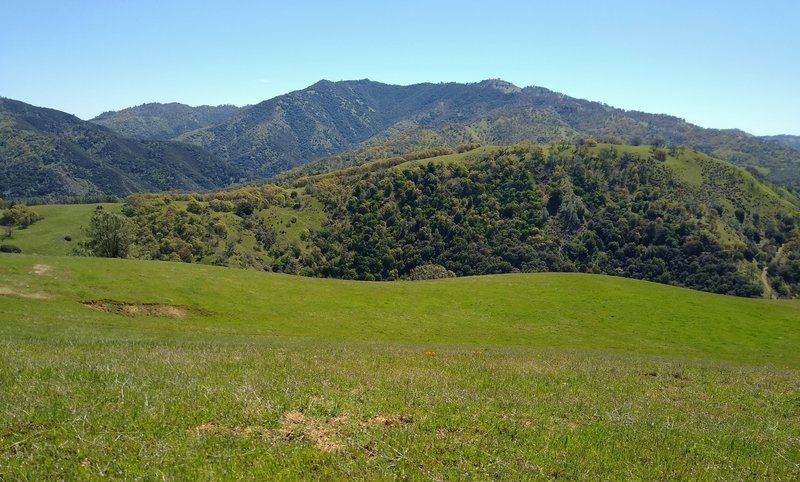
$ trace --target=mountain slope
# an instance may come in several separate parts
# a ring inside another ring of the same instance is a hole
[[[174,142],[132,140],[122,137],[106,128],[81,120],[74,116],[55,110],[36,107],[18,101],[0,98],[0,194],[4,197],[26,197],[60,195],[105,194],[125,195],[140,191],[160,191],[173,189],[190,190],[218,188],[238,178],[237,170],[222,165],[201,148]]]
[[[150,103],[121,110],[105,112],[90,121],[94,123],[104,126],[125,137],[147,140],[169,140],[187,132],[226,121],[242,109],[236,106],[230,105],[192,107],[184,104],[176,103]]]
[[[287,177],[294,178],[375,159],[389,157],[413,150],[441,146],[454,147],[463,143],[477,143],[497,145],[525,143],[573,142],[589,137],[617,143],[686,146],[749,169],[761,176],[796,191],[800,188],[800,153],[786,146],[733,130],[705,129],[673,116],[621,110],[596,102],[573,98],[539,87],[516,88],[508,83],[494,80],[438,91],[438,102],[417,106],[416,112],[399,120],[391,126],[353,146],[353,151],[318,161]],[[412,91],[425,85],[404,87],[387,86]],[[477,103],[491,92],[492,101]]]
[[[458,120],[500,106],[507,102],[510,94],[486,85],[444,84],[420,84],[409,86],[395,86],[365,80],[336,82],[321,81],[306,89],[280,96],[258,104],[240,113],[230,120],[219,125],[184,134],[177,139],[204,147],[224,160],[229,160],[255,177],[266,177],[316,158],[344,151],[390,127],[402,119],[428,116],[432,118]]]
[[[784,146],[800,151],[800,136],[788,135],[777,135],[773,136],[762,136],[761,139],[776,142]]]

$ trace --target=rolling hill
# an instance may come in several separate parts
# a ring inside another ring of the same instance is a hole
[[[146,140],[169,140],[189,131],[221,123],[227,120],[242,109],[234,105],[202,106],[194,107],[178,103],[149,103],[117,111],[104,112],[90,121],[108,128],[125,137]]]
[[[158,141],[142,141],[125,138],[108,129],[56,110],[41,108],[9,99],[0,98],[0,196],[7,198],[38,197],[65,195],[110,194],[123,196],[134,192],[176,190],[203,190],[222,187],[238,179],[238,170],[222,164],[202,149],[182,143]]]
[[[610,274],[741,296],[788,297],[800,295],[800,210],[797,198],[729,164],[688,149],[655,149],[649,146],[581,145],[482,147],[459,153],[447,153],[439,149],[376,161],[334,172],[299,179],[289,186],[257,185],[201,194],[135,194],[119,210],[136,225],[132,257],[235,266],[313,276],[368,280],[385,280],[454,275],[462,276],[514,272],[560,271]],[[88,226],[91,206],[32,207],[46,218],[27,228],[14,231],[4,243],[16,245],[25,253],[59,254],[78,245],[77,225]],[[75,241],[71,244],[61,239],[68,234]],[[54,240],[52,252],[44,239]]]
[[[800,433],[797,390],[800,305],[795,301],[766,301],[721,296],[634,280],[583,274],[521,274],[414,282],[370,283],[306,278],[178,263],[0,254],[0,479],[126,479],[381,479],[402,476],[411,479],[473,479],[582,478],[589,473],[601,479],[793,479],[797,469],[797,438]]]

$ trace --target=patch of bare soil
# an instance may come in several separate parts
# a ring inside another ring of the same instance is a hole
[[[368,421],[368,425],[376,426],[391,427],[412,424],[413,420],[410,416],[404,415],[381,415],[374,417]]]
[[[83,305],[96,310],[130,316],[157,316],[177,318],[182,319],[187,315],[187,309],[179,306],[163,304],[141,303],[128,303],[104,300],[94,300],[82,302]]]
[[[0,296],[9,296],[30,299],[41,300],[45,300],[52,299],[52,296],[46,293],[34,292],[24,292],[14,288],[0,285]]]
[[[52,267],[48,265],[42,264],[37,264],[32,267],[32,272],[37,275],[44,275],[52,271]]]
[[[284,414],[279,431],[282,437],[289,440],[300,439],[306,439],[313,443],[316,448],[325,452],[332,452],[340,449],[343,445],[339,431],[340,426],[348,419],[344,416],[324,420],[320,420],[310,417],[306,417],[303,413],[296,411],[292,411]]]

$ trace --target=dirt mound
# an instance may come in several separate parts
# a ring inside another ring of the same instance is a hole
[[[147,303],[128,303],[104,300],[93,300],[82,302],[82,304],[95,310],[131,316],[156,316],[177,318],[181,319],[185,317],[188,312],[186,308],[174,305]]]

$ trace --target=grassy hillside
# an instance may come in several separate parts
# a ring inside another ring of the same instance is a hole
[[[419,282],[370,283],[304,278],[179,263],[0,255],[0,479],[106,478],[252,478],[571,479],[589,477],[608,479],[794,479],[799,468],[800,305],[795,302],[732,298],[639,281],[577,274],[508,275]]]
[[[34,212],[43,217],[43,219],[23,229],[14,229],[10,238],[6,238],[2,242],[16,246],[26,254],[59,255],[68,255],[72,253],[81,241],[85,240],[85,234],[82,228],[88,227],[92,213],[99,206],[112,212],[117,212],[121,209],[122,203],[101,203],[103,204],[40,205],[30,207]]]

